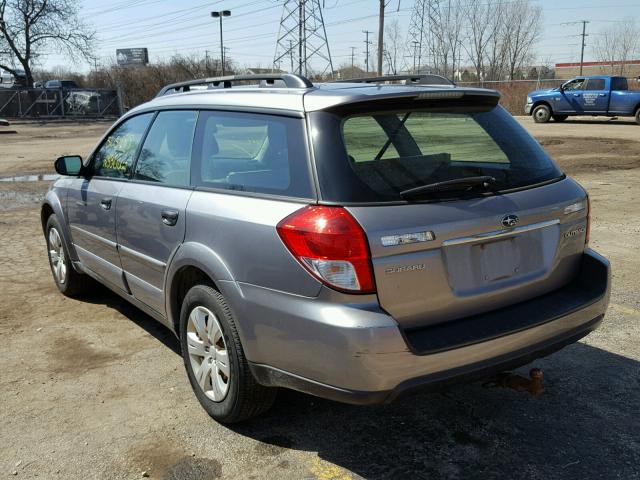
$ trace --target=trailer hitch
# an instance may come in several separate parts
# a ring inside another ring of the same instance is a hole
[[[511,372],[503,372],[498,374],[481,385],[486,388],[494,388],[499,387],[512,389],[516,391],[522,391],[527,392],[534,396],[539,396],[546,390],[542,384],[543,374],[539,368],[532,368],[529,373],[530,378],[526,378]]]

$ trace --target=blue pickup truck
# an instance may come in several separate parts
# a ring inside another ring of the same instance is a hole
[[[628,81],[625,77],[609,76],[594,76],[590,77],[580,77],[569,80],[557,88],[549,90],[538,90],[528,94],[525,109],[525,114],[533,116],[535,123],[546,123],[552,118],[558,122],[564,121],[568,116],[583,115],[599,115],[612,117],[616,116],[635,116],[636,122],[640,125],[640,91],[629,91]]]

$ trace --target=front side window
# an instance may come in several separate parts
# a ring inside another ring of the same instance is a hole
[[[191,151],[197,116],[196,111],[163,111],[158,114],[146,137],[136,165],[133,179],[149,181],[179,186],[188,186],[190,182],[190,173]]]
[[[585,86],[586,82],[586,79],[582,78],[584,79],[576,79],[566,83],[563,87],[565,91],[570,91],[583,90]]]
[[[308,172],[307,153],[302,119],[259,114],[232,112],[201,112],[198,124],[194,146],[194,163],[196,158],[199,165],[194,165],[194,181],[196,185],[231,190],[266,193],[307,198],[311,196],[310,176]]]
[[[93,156],[93,169],[94,175],[99,176],[115,178],[126,178],[130,175],[136,153],[140,144],[142,138],[153,116],[153,113],[147,113],[130,118],[123,123],[114,131],[110,134]]]

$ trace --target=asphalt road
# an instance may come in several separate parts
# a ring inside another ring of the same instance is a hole
[[[488,389],[476,384],[458,386],[446,392],[403,398],[390,405],[371,407],[347,406],[284,390],[271,412],[251,422],[228,429],[207,417],[193,395],[184,372],[177,341],[169,331],[101,286],[83,300],[69,300],[58,293],[51,279],[39,223],[37,201],[46,186],[41,183],[0,182],[0,478],[131,479],[148,477],[160,479],[439,479],[509,478],[528,479],[640,479],[640,257],[638,250],[640,231],[640,127],[598,123],[566,124],[576,135],[562,135],[558,125],[530,126],[562,166],[590,190],[593,207],[592,246],[612,261],[614,276],[610,310],[601,329],[580,342],[532,365],[544,370],[547,392],[538,398],[504,389]],[[50,126],[37,146],[29,147],[29,136],[22,132],[24,150],[43,165],[76,137],[90,145],[106,126],[93,127],[93,138],[67,127],[64,134]],[[30,164],[20,169],[21,158],[1,156],[0,176],[25,172],[47,172]]]

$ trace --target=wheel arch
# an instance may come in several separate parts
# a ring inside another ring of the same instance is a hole
[[[539,101],[534,102],[531,108],[530,115],[531,116],[533,116],[534,109],[541,105],[544,105],[548,107],[552,115],[553,115],[554,110],[550,103],[546,100],[537,100]]]
[[[180,312],[183,299],[190,288],[198,284],[208,284],[220,292],[220,282],[233,283],[233,276],[227,265],[216,252],[204,245],[190,242],[186,242],[179,247],[167,270],[165,282],[165,305],[168,323],[173,326],[175,333],[179,335]]]
[[[65,218],[64,213],[59,197],[54,192],[50,190],[46,195],[41,207],[40,216],[43,233],[46,235],[46,228],[49,217],[54,214],[58,217],[61,228],[61,233],[72,261],[77,262],[78,258],[71,236],[68,223]]]

